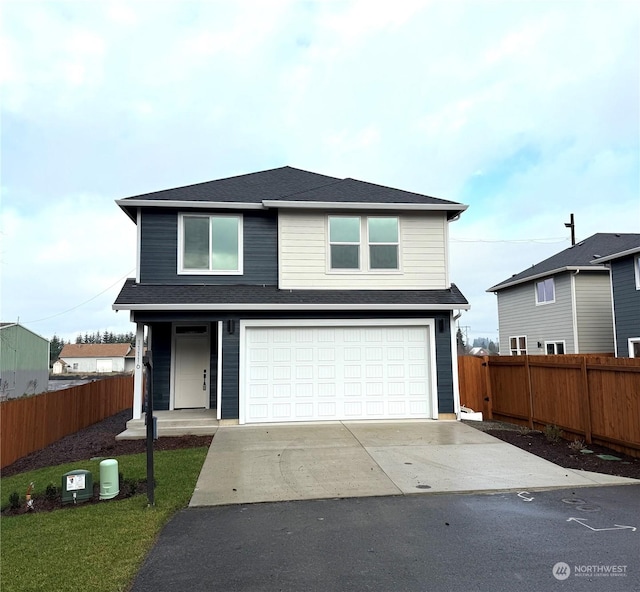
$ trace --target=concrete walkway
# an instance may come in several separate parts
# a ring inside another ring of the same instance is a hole
[[[190,507],[293,500],[417,494],[421,493],[484,492],[545,489],[563,487],[581,487],[640,483],[636,480],[574,470],[565,469],[459,422],[426,420],[394,422],[342,422],[315,424],[273,424],[257,426],[220,426],[213,440],[190,503]]]

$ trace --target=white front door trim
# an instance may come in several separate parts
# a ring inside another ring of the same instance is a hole
[[[276,319],[240,320],[239,383],[239,424],[246,424],[246,400],[248,373],[246,334],[247,328],[260,327],[271,327],[275,328],[286,327],[350,327],[367,326],[371,327],[382,326],[421,326],[427,328],[429,363],[429,386],[431,393],[431,418],[438,419],[438,400],[437,377],[435,333],[435,318],[406,318],[384,319],[373,318],[365,319],[321,319]]]

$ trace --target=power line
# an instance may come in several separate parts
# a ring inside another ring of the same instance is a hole
[[[51,319],[60,316],[77,309],[82,306],[94,300],[106,292],[124,279],[136,269],[134,267],[112,284],[97,294],[89,299],[73,307],[66,310],[47,317],[35,320],[28,321],[24,321],[25,324],[31,324]]]

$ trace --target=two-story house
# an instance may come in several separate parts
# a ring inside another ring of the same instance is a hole
[[[610,270],[602,262],[607,255],[624,251],[638,243],[639,234],[598,233],[491,287],[487,291],[497,293],[500,353],[504,355],[600,353],[614,353],[614,340]]]
[[[216,409],[218,419],[247,423],[361,419],[454,418],[459,409],[454,321],[457,312],[469,308],[468,302],[448,277],[448,225],[466,209],[465,205],[351,179],[341,179],[285,167],[117,200],[118,204],[137,225],[138,256],[136,277],[127,280],[115,303],[114,310],[128,310],[137,326],[137,352],[142,352],[142,334],[146,326],[153,363],[154,407],[161,410]],[[137,359],[134,419],[141,415],[141,359]]]
[[[596,264],[606,264],[610,269],[613,305],[613,315],[615,346],[616,356],[640,358],[640,235],[635,235],[637,240],[625,244],[625,249],[606,256],[599,257],[592,262]]]

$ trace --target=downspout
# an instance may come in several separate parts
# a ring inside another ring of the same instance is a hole
[[[460,398],[459,387],[458,364],[457,337],[455,327],[455,322],[463,315],[461,310],[456,314],[454,315],[452,310],[450,327],[451,337],[452,372],[452,381],[454,405],[454,411],[457,420],[460,420]]]
[[[573,353],[578,355],[579,351],[578,333],[577,316],[577,306],[575,284],[575,278],[580,272],[579,268],[572,273],[571,278],[571,294],[572,316],[573,331],[574,349]]]

